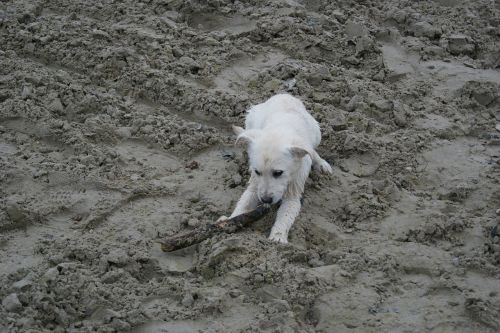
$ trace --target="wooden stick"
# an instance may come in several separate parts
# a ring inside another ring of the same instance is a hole
[[[233,233],[242,228],[258,220],[270,212],[271,206],[267,204],[263,204],[251,211],[234,217],[211,224],[206,224],[195,228],[195,229],[172,236],[168,237],[160,242],[162,251],[169,252],[184,248],[201,242],[220,232]]]

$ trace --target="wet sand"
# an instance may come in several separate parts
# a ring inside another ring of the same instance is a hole
[[[0,332],[497,332],[500,328],[500,216],[500,133],[495,128],[500,122],[500,8],[495,1],[440,0],[415,2],[393,0],[375,1],[181,1],[16,1],[0,2]],[[177,253],[162,253],[156,240],[230,213],[249,178],[245,153],[234,145],[230,124],[243,125],[246,109],[278,92],[288,92],[302,99],[322,128],[323,138],[318,152],[334,166],[333,176],[311,174],[306,187],[303,209],[291,231],[287,246],[267,241],[273,215],[238,233],[220,235]]]

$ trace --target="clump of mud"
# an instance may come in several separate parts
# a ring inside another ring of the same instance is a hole
[[[0,3],[0,332],[249,332],[430,331],[498,332],[500,239],[499,225],[500,133],[499,8],[491,1],[436,0],[421,2],[397,1],[225,1],[36,1],[13,0]],[[230,125],[243,123],[246,108],[282,91],[300,97],[323,128],[320,154],[336,167],[333,176],[310,175],[302,211],[285,246],[267,241],[273,215],[238,234],[218,236],[176,253],[161,253],[157,239],[213,220],[231,211],[248,178],[246,156],[234,145]]]

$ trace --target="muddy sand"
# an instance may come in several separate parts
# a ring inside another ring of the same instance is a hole
[[[5,0],[0,3],[0,332],[499,332],[500,326],[500,99],[500,5],[498,1],[311,0],[119,1]],[[234,147],[230,124],[243,124],[246,108],[281,91],[300,97],[323,128],[320,154],[335,166],[333,176],[312,174],[307,184],[302,212],[294,225],[287,246],[266,240],[274,217],[269,216],[238,233],[220,235],[175,253],[162,253],[157,240],[230,213],[248,178],[246,157],[240,148]]]

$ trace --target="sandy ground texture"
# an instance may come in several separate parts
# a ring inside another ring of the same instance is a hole
[[[500,328],[500,217],[495,214],[500,205],[500,5],[498,1],[310,0],[119,1],[3,0],[0,9],[0,332],[498,332]],[[333,176],[310,175],[301,214],[292,229],[288,246],[267,241],[273,215],[238,233],[220,235],[177,253],[162,253],[156,240],[230,213],[248,178],[246,156],[234,146],[229,124],[243,124],[246,109],[278,92],[288,92],[301,98],[322,127],[323,139],[319,153],[335,166]]]

